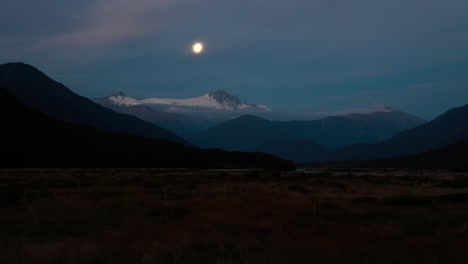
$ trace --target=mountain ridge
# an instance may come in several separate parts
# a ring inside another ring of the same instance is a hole
[[[438,149],[468,137],[468,109],[468,103],[466,105],[450,109],[437,117],[431,121],[411,129],[405,130],[398,133],[394,136],[384,141],[373,144],[358,144],[346,146],[336,150],[328,159],[333,160],[355,160],[378,159],[383,159],[417,154]]]
[[[355,114],[348,116],[334,116],[312,121],[272,121],[253,115],[244,115],[211,127],[204,131],[186,136],[192,142],[203,147],[220,148],[230,150],[255,151],[264,151],[268,149],[275,149],[274,154],[280,153],[280,149],[268,145],[268,143],[291,141],[307,141],[312,146],[311,142],[320,147],[312,147],[321,153],[334,148],[358,142],[377,142],[389,138],[401,130],[424,123],[424,120],[400,111],[382,112],[363,114]],[[292,153],[281,157],[299,156]],[[305,161],[308,157],[301,157],[300,161]],[[319,157],[311,152],[310,156]]]
[[[26,106],[15,96],[0,86],[0,117],[3,123],[0,132],[0,168],[39,168],[52,167],[56,168],[113,167],[193,168],[247,168],[294,169],[294,164],[267,154],[257,153],[228,152],[220,150],[206,150],[166,140],[117,133],[81,124],[67,122],[50,116]],[[10,115],[12,111],[16,115]]]
[[[165,139],[184,144],[190,144],[184,139],[168,130],[151,123],[141,120],[133,116],[117,113],[73,92],[66,86],[52,79],[36,68],[28,64],[22,63],[9,63],[0,65],[0,85],[19,98],[27,106],[65,121],[88,125],[106,130],[111,131],[155,138]]]
[[[126,94],[120,91],[115,94],[106,97],[98,98],[93,98],[92,100],[97,103],[116,112],[131,115],[146,121],[157,125],[179,134],[191,132],[196,130],[197,126],[191,118],[181,113],[174,113],[158,110],[146,105],[135,103],[134,99],[125,95]]]
[[[184,99],[168,98],[160,98],[154,97],[139,99],[129,96],[122,92],[118,92],[115,94],[99,98],[93,98],[93,101],[102,102],[107,101],[115,104],[127,106],[139,105],[158,106],[182,107],[207,108],[205,109],[230,111],[243,110],[247,110],[270,111],[270,109],[263,105],[258,105],[241,101],[238,97],[231,94],[224,90],[215,90],[197,97]]]

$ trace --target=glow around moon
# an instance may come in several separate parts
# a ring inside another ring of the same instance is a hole
[[[197,42],[193,44],[192,49],[195,54],[198,54],[202,53],[204,48],[202,43],[198,42]]]

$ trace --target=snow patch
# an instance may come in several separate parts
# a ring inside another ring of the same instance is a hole
[[[165,105],[187,107],[197,107],[208,108],[218,110],[239,110],[254,109],[269,110],[266,106],[258,107],[253,104],[249,104],[242,102],[236,97],[230,95],[224,91],[218,91],[214,92],[211,92],[198,97],[185,99],[163,98],[150,98],[141,100],[140,102],[145,104],[152,105]]]
[[[119,105],[132,106],[137,105],[141,105],[142,103],[137,99],[123,95],[124,94],[115,94],[117,95],[113,95],[108,98],[112,103]]]
[[[223,109],[223,106],[216,101],[207,94],[204,95],[199,97],[186,99],[161,98],[150,98],[141,100],[142,103],[147,104],[156,104],[169,105],[177,106],[200,107],[205,107],[217,109]]]
[[[167,106],[172,110],[176,110],[183,107],[196,108],[203,108],[207,109],[231,111],[236,110],[252,110],[271,111],[269,108],[263,105],[258,106],[240,101],[240,99],[230,94],[223,90],[210,92],[198,97],[185,99],[167,98],[150,98],[139,100],[135,98],[127,96],[122,92],[119,92],[113,95],[101,99],[97,98],[96,101],[106,101],[121,106],[147,105],[150,106]]]

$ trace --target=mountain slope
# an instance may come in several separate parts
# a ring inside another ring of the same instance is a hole
[[[157,110],[145,105],[142,105],[137,99],[127,96],[122,92],[113,95],[100,98],[92,98],[93,101],[105,107],[113,110],[117,112],[134,116],[143,120],[165,128],[177,133],[187,133],[196,130],[197,125],[187,116],[181,114],[165,112]]]
[[[468,104],[461,107],[451,109],[433,120],[429,122],[408,130],[403,131],[397,134],[393,137],[385,141],[375,144],[358,144],[344,147],[339,149],[332,155],[329,158],[334,160],[377,159],[396,157],[415,154],[433,150],[444,147],[448,145],[464,139],[468,137]]]
[[[10,63],[0,65],[0,85],[19,98],[23,103],[32,108],[65,121],[76,123],[84,124],[110,131],[155,138],[165,139],[181,143],[187,143],[184,139],[165,129],[141,120],[136,117],[117,113],[76,94],[63,85],[51,79],[35,68],[29,65],[21,63]]]
[[[0,87],[0,118],[2,122],[2,128],[0,132],[0,167],[158,167],[222,168],[262,168],[293,169],[295,164],[261,153],[245,153],[235,152],[231,153],[219,150],[205,150],[176,143],[170,141],[134,136],[111,132],[84,125],[62,121],[26,107],[14,96]]]
[[[378,160],[374,162],[370,162],[370,166],[389,167],[420,168],[427,169],[445,169],[468,170],[468,138],[465,139],[439,149],[434,150],[415,155],[412,155],[398,158],[383,160]]]
[[[252,104],[243,102],[237,97],[222,90],[210,92],[198,97],[185,99],[157,98],[138,99],[128,96],[121,92],[100,98],[94,98],[93,101],[103,106],[111,109],[117,112],[132,115],[144,120],[169,129],[184,136],[191,133],[204,130],[214,125],[231,119],[243,114],[249,113],[264,114],[273,112],[265,106]]]
[[[201,146],[211,148],[220,148],[230,150],[236,150],[255,151],[252,146],[270,139],[278,139],[282,138],[283,131],[277,128],[275,123],[262,118],[250,115],[244,115],[239,117],[214,126],[203,132],[192,135],[189,138],[196,141]],[[266,137],[266,131],[271,133],[270,137]]]
[[[321,160],[323,156],[327,155],[330,151],[312,140],[296,140],[292,139],[290,140],[272,140],[264,142],[256,146],[255,149],[262,152],[271,154],[288,160],[292,160],[299,163],[306,163],[312,160]]]
[[[124,106],[147,105],[156,107],[185,108],[190,108],[228,111],[243,110],[255,110],[266,111],[270,110],[266,106],[260,105],[258,106],[254,104],[242,102],[239,98],[223,90],[216,90],[194,98],[181,99],[167,98],[148,98],[139,100],[135,98],[128,96],[121,92],[116,94],[100,98],[92,99],[96,102]]]
[[[140,100],[142,104],[153,105],[168,105],[172,107],[188,107],[205,108],[219,110],[243,110],[247,109],[252,110],[269,110],[267,107],[262,105],[258,106],[254,104],[245,103],[241,101],[238,97],[234,96],[223,90],[216,90],[218,91],[213,91],[198,97],[194,98],[183,99],[161,98],[151,98]]]
[[[316,142],[307,155],[300,155],[300,151],[293,154],[289,151],[295,148],[284,144],[282,150],[286,156],[294,155],[297,161],[312,157],[318,158],[326,152],[325,148],[334,148],[358,142],[377,142],[390,137],[403,129],[413,127],[425,121],[421,119],[398,111],[386,111],[364,114],[354,114],[347,116],[335,116],[313,121],[289,121],[285,122],[273,121],[250,115],[245,115],[214,126],[203,132],[187,136],[191,141],[203,147],[215,147],[230,150],[257,151],[264,151],[278,155],[282,152],[277,142],[288,142],[294,145],[299,145],[301,141]],[[274,152],[268,151],[275,148]],[[314,155],[312,149],[316,150]]]

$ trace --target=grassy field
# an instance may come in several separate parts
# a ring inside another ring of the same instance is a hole
[[[390,170],[329,171],[325,169],[305,172],[229,171],[209,171],[142,169],[52,169],[22,170],[0,170],[0,263],[465,263],[468,258],[468,173]]]

